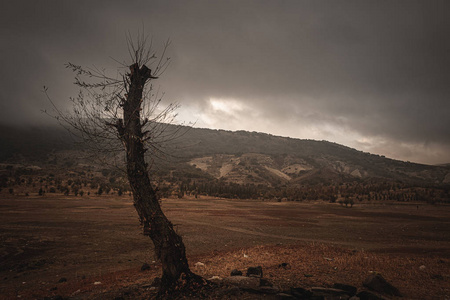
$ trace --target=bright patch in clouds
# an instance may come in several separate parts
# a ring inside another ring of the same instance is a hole
[[[217,129],[234,130],[256,130],[257,126],[249,126],[247,119],[256,117],[258,113],[255,109],[246,105],[241,101],[229,98],[210,98],[207,102],[207,104],[200,108],[192,109],[194,118],[196,116],[196,127],[205,127]]]
[[[240,102],[236,100],[232,99],[221,99],[211,98],[209,101],[210,105],[214,111],[222,112],[230,115],[241,112],[247,108]]]

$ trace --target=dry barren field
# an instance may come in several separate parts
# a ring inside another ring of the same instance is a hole
[[[201,260],[206,266],[194,270],[204,276],[226,276],[231,269],[261,264],[273,281],[281,287],[327,285],[339,280],[358,286],[369,271],[380,271],[404,292],[407,298],[424,299],[444,299],[450,296],[450,207],[419,204],[358,204],[352,208],[326,203],[265,202],[206,198],[162,199],[163,209],[184,239],[191,264]],[[151,241],[141,233],[137,216],[129,196],[117,197],[108,196],[82,197],[52,195],[41,197],[8,197],[4,195],[0,199],[0,298],[13,299],[40,299],[57,295],[77,299],[108,299],[132,286],[144,286],[159,274],[158,265],[154,260]],[[139,271],[144,261],[153,267],[146,273]],[[289,263],[290,270],[280,270],[276,267],[283,262]],[[127,291],[131,298],[145,297]]]

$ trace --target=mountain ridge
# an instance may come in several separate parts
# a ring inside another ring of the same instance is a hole
[[[275,186],[289,182],[295,184],[325,182],[332,182],[374,179],[395,180],[411,184],[442,185],[450,184],[450,165],[434,166],[391,159],[383,156],[360,151],[346,146],[331,142],[277,136],[260,132],[216,130],[207,128],[181,127],[171,125],[167,130],[181,129],[181,135],[165,147],[167,153],[176,158],[166,162],[158,163],[161,169],[168,171],[190,168],[190,172],[201,172],[219,180],[240,184],[261,184]],[[13,162],[18,160],[40,162],[47,161],[49,154],[65,150],[84,150],[81,145],[74,146],[74,140],[66,130],[57,126],[39,126],[28,128],[17,128],[10,126],[0,125],[1,130],[0,141],[0,161]]]

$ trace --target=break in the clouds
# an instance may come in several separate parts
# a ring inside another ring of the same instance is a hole
[[[12,1],[1,4],[3,65],[0,70],[3,86],[1,90],[0,117],[3,122],[32,124],[46,119],[39,111],[49,105],[40,91],[43,85],[49,86],[51,97],[63,107],[68,103],[67,99],[76,93],[72,75],[63,65],[67,62],[116,70],[118,64],[113,59],[127,61],[125,36],[128,31],[135,33],[143,28],[153,37],[155,47],[159,47],[169,37],[172,42],[169,52],[173,64],[157,83],[166,93],[165,100],[178,102],[182,106],[179,112],[181,121],[196,121],[196,126],[234,130],[251,130],[286,136],[333,141],[358,149],[400,159],[428,163],[450,163],[450,3],[446,1],[161,1],[55,1]]]

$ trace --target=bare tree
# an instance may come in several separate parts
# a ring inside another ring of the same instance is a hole
[[[140,36],[135,43],[130,37],[127,41],[130,57],[132,61],[130,65],[123,64],[115,77],[108,76],[105,71],[94,68],[85,68],[70,63],[66,65],[75,73],[75,84],[81,88],[77,98],[71,98],[73,105],[73,111],[68,113],[62,112],[48,97],[55,110],[55,116],[61,124],[83,139],[87,146],[97,154],[102,153],[114,158],[117,151],[125,152],[126,172],[133,195],[134,205],[139,216],[145,235],[149,236],[153,242],[156,255],[162,265],[162,273],[160,295],[182,287],[189,288],[200,287],[207,283],[204,279],[191,272],[186,258],[185,247],[181,237],[174,231],[172,223],[168,220],[161,209],[156,191],[152,185],[149,174],[150,165],[146,161],[146,152],[150,152],[150,157],[158,156],[163,150],[161,142],[173,139],[177,134],[177,130],[166,130],[176,116],[175,112],[177,105],[171,104],[162,110],[159,106],[162,94],[154,90],[151,81],[157,79],[166,69],[170,62],[169,58],[165,58],[169,41],[164,46],[159,59],[144,36]]]

